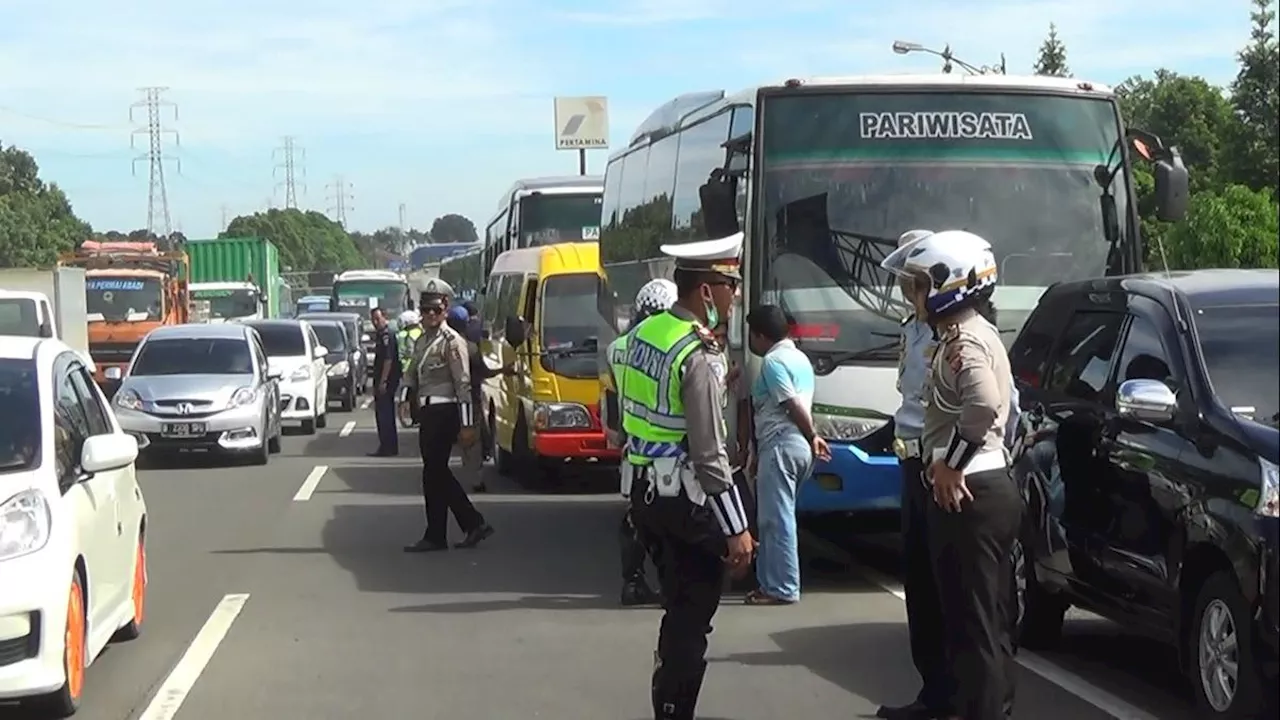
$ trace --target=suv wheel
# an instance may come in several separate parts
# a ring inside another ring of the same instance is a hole
[[[1263,684],[1261,665],[1253,650],[1252,624],[1248,606],[1231,572],[1219,571],[1209,577],[1200,588],[1195,602],[1190,631],[1187,637],[1191,683],[1201,717],[1217,720],[1242,720],[1259,716],[1262,710]]]

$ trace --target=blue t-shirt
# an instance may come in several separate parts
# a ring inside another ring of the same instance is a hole
[[[779,432],[798,430],[782,403],[794,398],[798,398],[805,409],[811,411],[814,393],[815,377],[812,364],[807,356],[797,348],[791,340],[783,340],[772,347],[764,356],[762,369],[752,388],[752,396],[755,413],[756,441],[761,444]]]

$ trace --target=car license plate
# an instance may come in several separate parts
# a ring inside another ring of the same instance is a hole
[[[206,423],[166,423],[162,425],[161,434],[167,437],[175,437],[186,438],[200,436],[206,434]]]

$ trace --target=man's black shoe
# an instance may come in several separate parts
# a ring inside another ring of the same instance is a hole
[[[495,531],[491,525],[485,523],[469,532],[463,540],[455,544],[454,547],[463,549],[468,548],[474,548],[482,541],[493,535]]]
[[[411,545],[404,546],[403,550],[407,553],[421,553],[441,551],[446,551],[450,548],[447,543],[437,543],[425,540],[421,540]]]
[[[622,589],[620,599],[620,604],[625,607],[630,607],[662,603],[660,594],[651,588],[646,582],[639,582],[627,582]]]
[[[398,452],[392,452],[380,450],[379,450],[365,454],[370,457],[394,457],[398,456]]]
[[[934,720],[945,717],[947,714],[931,709],[917,700],[909,705],[901,706],[882,706],[877,710],[876,717],[888,720]]]

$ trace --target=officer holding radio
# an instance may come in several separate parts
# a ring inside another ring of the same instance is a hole
[[[657,542],[664,607],[651,683],[651,696],[655,720],[692,720],[706,669],[707,636],[719,605],[726,569],[737,575],[747,571],[755,549],[746,509],[733,479],[726,449],[727,429],[725,419],[727,360],[713,331],[728,314],[741,279],[739,258],[744,237],[740,232],[723,239],[664,246],[660,250],[676,259],[675,281],[679,297],[670,311],[650,316],[630,333],[619,381],[627,460],[635,468],[630,500],[637,525]]]

